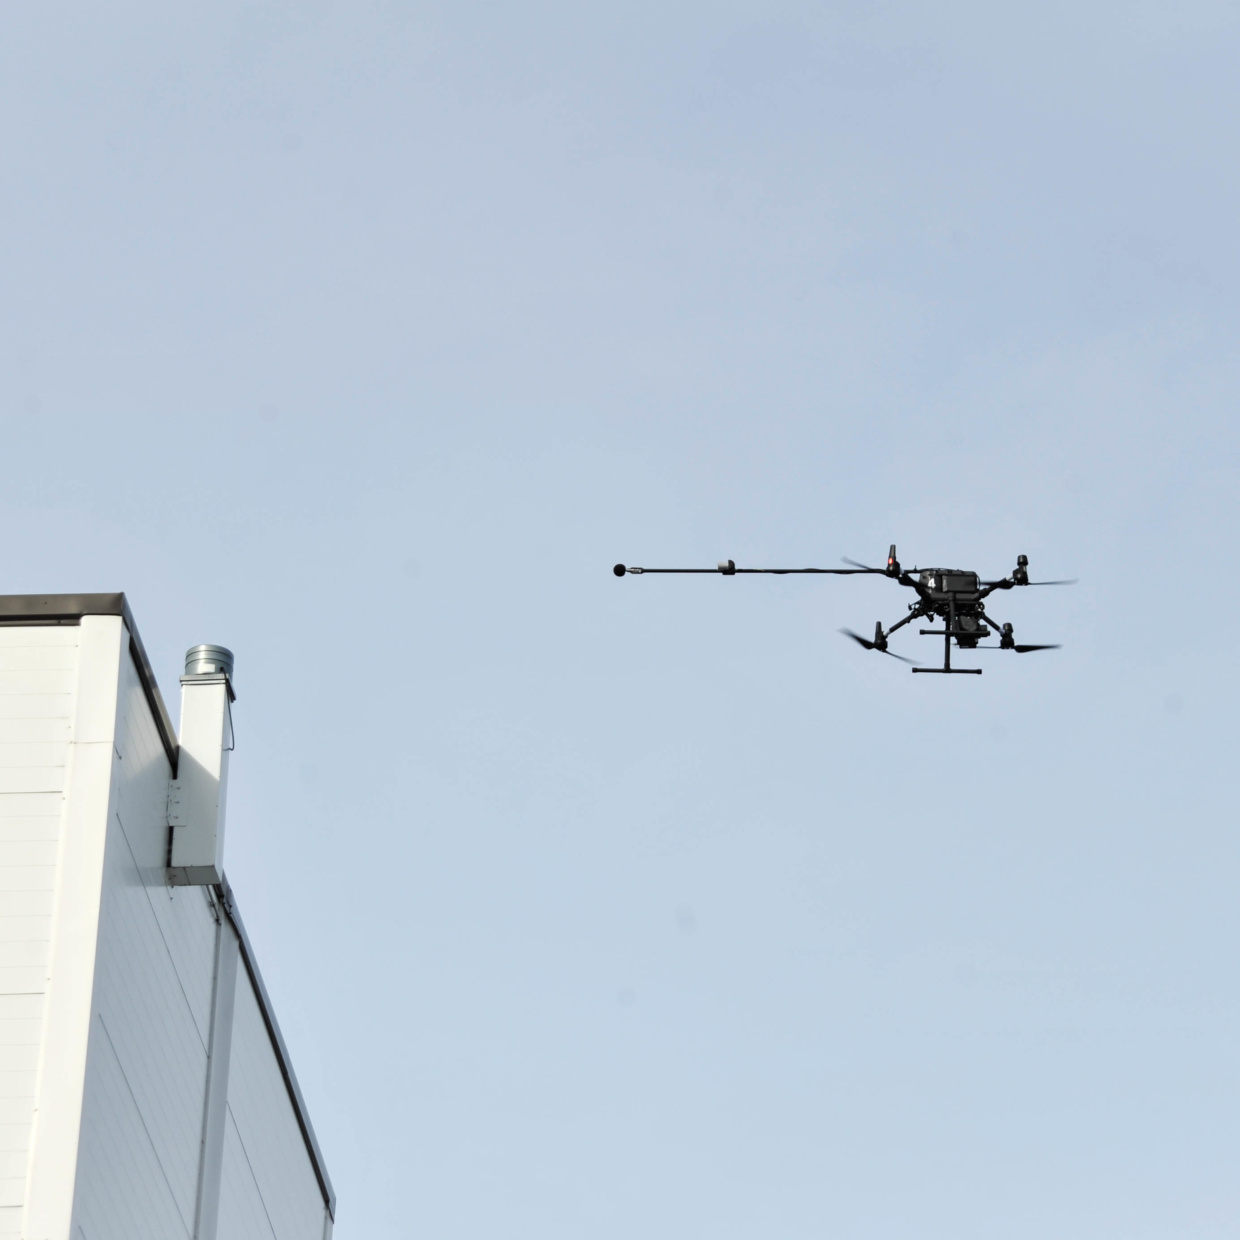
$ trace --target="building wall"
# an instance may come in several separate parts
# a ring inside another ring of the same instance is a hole
[[[322,1240],[330,1234],[324,1202],[250,977],[243,967],[238,977],[228,1095],[228,1121],[225,1133],[219,1236],[221,1240]]]
[[[123,660],[117,723],[118,776],[115,810],[109,822],[94,999],[74,1222],[89,1240],[192,1240],[200,1166],[217,934],[232,934],[208,888],[166,885],[168,761],[133,661]],[[223,1170],[219,1192],[218,1239],[323,1240],[326,1207],[248,972],[238,972],[229,1064]],[[125,1127],[125,1142],[112,1140],[119,1122]]]
[[[167,796],[171,765],[119,616],[84,616],[82,625],[0,626],[0,1236],[37,1240],[213,1240],[194,1233],[201,1179],[211,1160],[202,1157],[218,946],[237,952],[245,934],[211,888],[168,886]],[[233,1012],[227,1064],[226,1092],[213,1086],[224,1133],[217,1240],[322,1240],[331,1233],[325,1198],[247,964],[236,970],[235,1002],[218,1009]]]
[[[74,1220],[90,1240],[171,1240],[193,1234],[203,1120],[216,919],[205,888],[168,886],[165,881],[167,846],[166,805],[170,767],[132,659],[123,659],[118,700],[113,808],[108,824]]]
[[[49,948],[66,773],[72,730],[80,629],[76,626],[0,627],[0,1238],[19,1237],[35,1104],[35,1088],[48,978]]]
[[[88,1240],[192,1240],[200,1170],[216,934],[232,934],[208,887],[172,887],[166,883],[168,761],[133,661],[123,662],[117,728],[118,769],[115,808],[108,825],[98,953],[74,1220]],[[224,1166],[220,1187],[218,1240],[324,1240],[326,1207],[250,978],[243,967],[238,973],[228,1076]],[[114,1140],[118,1124],[124,1126],[125,1141]]]

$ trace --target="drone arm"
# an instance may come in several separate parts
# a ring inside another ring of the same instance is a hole
[[[798,574],[841,575],[862,575],[876,571],[874,570],[805,568],[791,569],[738,568],[732,571],[738,574],[744,573],[781,575]]]
[[[1010,641],[1011,625],[1004,626],[997,622],[984,611],[979,609],[982,620],[993,627],[995,631],[1000,634],[1001,646],[1004,641]]]
[[[913,588],[921,601],[929,602],[929,592],[919,581],[914,578],[907,572],[902,572],[897,579],[899,584],[905,586]]]
[[[785,575],[796,574],[837,575],[861,575],[867,573],[877,573],[882,576],[879,570],[859,569],[834,569],[812,568],[780,569],[756,568],[739,568],[731,561],[722,562],[715,568],[646,568],[616,564],[613,569],[614,575],[621,577],[627,574],[640,575],[652,573],[675,574],[704,574],[727,575],[756,574]]]
[[[1015,582],[1010,578],[1006,578],[999,581],[987,584],[979,593],[979,601],[987,597],[996,590],[1007,590],[1013,588]]]
[[[626,574],[641,575],[649,573],[672,573],[713,574],[726,573],[727,570],[721,569],[690,568],[682,569],[647,568],[617,564],[613,570],[616,576],[622,576]]]
[[[915,608],[905,617],[894,624],[886,630],[884,637],[888,637],[892,634],[918,617],[922,614],[920,608]]]

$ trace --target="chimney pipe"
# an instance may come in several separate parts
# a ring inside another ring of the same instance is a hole
[[[170,783],[168,808],[171,842],[168,881],[174,885],[208,885],[222,883],[228,755],[233,746],[231,703],[235,698],[231,682],[234,660],[230,649],[210,644],[196,646],[187,651],[182,686],[180,744],[177,778]]]
[[[186,677],[203,674],[223,674],[231,679],[234,665],[234,657],[232,651],[224,647],[210,644],[202,644],[191,648],[186,652],[184,673]]]

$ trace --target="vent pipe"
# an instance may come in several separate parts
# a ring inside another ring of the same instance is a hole
[[[235,697],[232,687],[233,653],[225,647],[206,644],[187,650],[182,687],[180,742],[177,777],[170,785],[168,807],[171,842],[168,881],[175,885],[210,885],[222,882],[228,756],[233,746],[231,704]]]
[[[184,673],[186,677],[207,674],[221,674],[231,679],[234,665],[234,656],[231,650],[221,646],[209,644],[202,644],[191,648],[186,652]]]

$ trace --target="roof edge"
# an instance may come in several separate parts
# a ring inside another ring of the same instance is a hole
[[[234,895],[225,874],[221,883],[213,888],[220,904],[237,933],[245,966],[251,982],[280,1067],[281,1072],[329,1214],[335,1222],[336,1198],[296,1076],[252,947],[237,907]]]
[[[125,594],[119,592],[98,594],[31,595],[0,595],[0,625],[43,624],[79,624],[83,615],[109,615],[122,617],[130,637],[129,648],[174,776],[178,770],[179,748],[176,733],[147,655]]]

